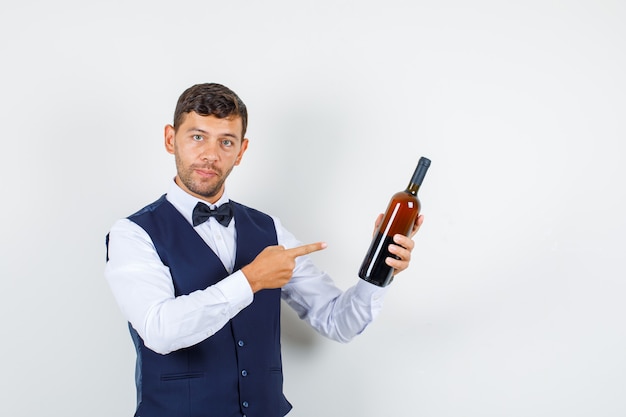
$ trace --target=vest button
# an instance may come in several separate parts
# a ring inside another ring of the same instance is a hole
[[[245,377],[249,374],[248,373],[247,370],[242,370],[241,373],[242,376]]]
[[[245,343],[244,342],[243,340],[240,340],[237,342],[238,346],[243,347]]]
[[[242,404],[243,407],[246,408],[250,405],[249,404],[247,401],[244,401]]]

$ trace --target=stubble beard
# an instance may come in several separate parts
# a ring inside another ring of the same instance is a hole
[[[178,176],[183,185],[191,192],[205,198],[212,198],[218,195],[222,190],[226,179],[232,170],[232,167],[224,174],[221,169],[217,168],[212,164],[193,164],[185,168],[183,164],[177,155],[176,162]],[[216,172],[218,176],[213,179],[200,179],[194,178],[194,171],[197,169],[210,169]]]

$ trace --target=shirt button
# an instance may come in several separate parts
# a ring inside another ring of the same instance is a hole
[[[250,405],[249,404],[247,401],[244,401],[242,404],[243,407],[246,408]]]
[[[248,373],[247,370],[242,370],[241,373],[242,376],[245,377],[249,374]]]
[[[244,342],[243,340],[239,340],[237,343],[239,347],[243,347],[245,343]]]

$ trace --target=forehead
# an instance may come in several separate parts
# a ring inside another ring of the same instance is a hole
[[[242,138],[243,126],[242,118],[236,115],[232,115],[224,118],[219,118],[213,115],[204,116],[192,111],[184,115],[181,123],[177,130],[184,133],[187,132],[199,131],[214,135],[226,135],[241,139]]]

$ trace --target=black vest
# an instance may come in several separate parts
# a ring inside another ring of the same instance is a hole
[[[196,345],[163,355],[154,352],[147,348],[135,330],[129,325],[137,353],[136,378],[138,402],[135,417],[282,417],[292,408],[282,392],[283,381],[280,344],[280,289],[259,291],[254,296],[254,301],[216,333]],[[170,269],[176,296],[186,295],[214,284],[226,277],[228,273],[219,259],[178,211],[163,197],[128,218],[149,234],[163,263]],[[236,271],[249,263],[266,247],[277,244],[275,226],[270,216],[232,201],[237,232]]]

